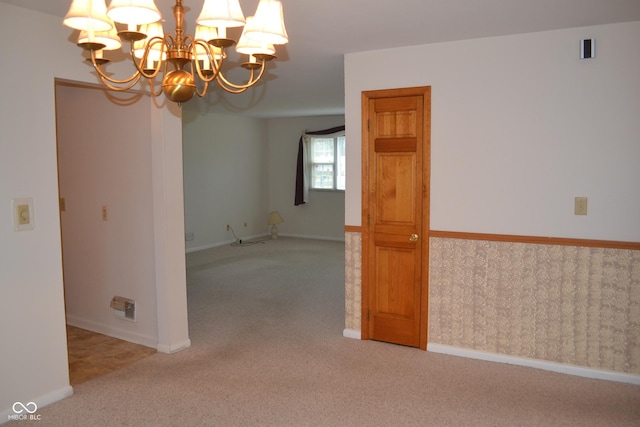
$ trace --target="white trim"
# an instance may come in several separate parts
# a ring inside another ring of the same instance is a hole
[[[35,402],[38,409],[46,406],[66,398],[73,395],[73,389],[70,385],[39,397],[26,399],[22,400],[23,403],[30,402]],[[0,424],[3,424],[9,421],[9,416],[15,414],[12,408],[7,408],[9,409],[0,410]],[[33,415],[37,415],[37,412],[33,414]]]
[[[499,363],[503,363],[534,368],[571,375],[589,378],[640,385],[640,375],[629,374],[602,370],[541,360],[517,357],[493,353],[469,349],[434,343],[427,344],[427,351],[444,354]]]
[[[189,338],[187,340],[183,342],[178,344],[170,345],[158,344],[157,347],[157,351],[163,353],[168,354],[172,354],[178,352],[187,348],[191,346],[191,342]]]
[[[330,236],[304,235],[278,232],[278,237],[285,237],[306,239],[336,241],[345,242],[345,236],[338,237]],[[200,246],[187,248],[185,253],[191,253],[214,248],[233,244],[236,240],[229,240],[227,241],[219,242]],[[255,239],[268,237],[267,241],[271,241],[270,234],[261,234],[250,236],[240,239],[244,242],[249,243]]]
[[[337,241],[341,241],[344,242],[346,237],[342,236],[338,237],[330,236],[306,235],[296,234],[284,233],[279,233],[278,236],[281,237],[286,237],[306,239],[319,240]]]
[[[235,240],[227,240],[229,241],[218,242],[204,245],[195,247],[191,247],[186,249],[186,253],[191,253],[223,246],[231,245],[237,242]],[[240,239],[243,242],[249,243],[255,239],[260,239],[268,237],[267,240],[271,240],[270,233],[266,233],[264,234],[260,234],[244,237]],[[283,236],[282,233],[278,235]]]
[[[108,336],[153,348],[156,348],[158,340],[157,337],[148,336],[118,328],[106,324],[80,318],[73,315],[67,314],[67,324],[76,327],[103,334]]]
[[[343,336],[347,338],[356,339],[360,340],[361,338],[361,331],[353,329],[345,328],[343,331]]]
[[[230,240],[228,241],[220,242],[216,243],[199,246],[195,247],[191,247],[186,249],[186,253],[198,252],[199,251],[210,249],[223,246],[229,245],[235,242],[235,240]]]

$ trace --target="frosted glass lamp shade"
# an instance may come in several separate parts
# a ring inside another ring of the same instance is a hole
[[[240,5],[239,0],[205,0],[200,14],[196,21],[198,24],[211,27],[237,27],[245,24],[245,19]]]
[[[109,31],[113,26],[113,24],[106,14],[107,10],[105,0],[73,0],[73,1],[63,21],[64,25],[75,29],[87,31],[91,30],[96,31]]]
[[[129,25],[140,25],[152,23],[161,20],[161,15],[153,0],[112,0],[107,11],[107,14],[113,21],[123,23]]]
[[[246,29],[246,33],[247,37],[276,45],[288,43],[288,36],[285,28],[282,3],[277,0],[260,0],[251,27]]]

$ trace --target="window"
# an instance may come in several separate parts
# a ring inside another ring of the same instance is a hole
[[[319,190],[345,190],[346,183],[345,146],[346,139],[343,132],[340,134],[318,136],[306,135],[306,140],[308,149],[309,169],[309,188]]]
[[[345,126],[341,125],[328,129],[311,132],[305,131],[301,136],[298,143],[298,154],[296,162],[296,175],[294,205],[297,206],[305,204],[309,201],[309,190],[344,191],[346,187],[346,149]]]

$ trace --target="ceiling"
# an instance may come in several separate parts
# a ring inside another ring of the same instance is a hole
[[[291,42],[278,48],[278,62],[272,63],[260,84],[241,95],[231,95],[215,90],[192,106],[216,112],[231,112],[253,117],[267,118],[338,114],[344,114],[344,87],[343,56],[347,53],[405,46],[551,30],[640,20],[640,0],[398,0],[394,1],[348,0],[283,0],[286,28]],[[72,0],[0,0],[2,2],[61,17],[64,17]],[[194,22],[201,8],[203,0],[182,0],[186,10],[186,27],[192,32]],[[174,24],[172,13],[173,0],[154,0],[165,20],[165,32],[173,31]],[[246,17],[255,12],[258,0],[240,0]]]

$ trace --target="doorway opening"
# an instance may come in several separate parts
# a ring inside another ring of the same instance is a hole
[[[55,81],[58,175],[62,262],[70,376],[71,383],[113,370],[144,355],[156,352],[157,327],[152,188],[150,126],[139,126],[142,117],[150,115],[147,101],[125,105],[115,104],[102,88],[61,81]],[[119,318],[109,305],[115,295],[122,295],[138,301],[135,322]],[[113,127],[107,123],[119,123]]]

